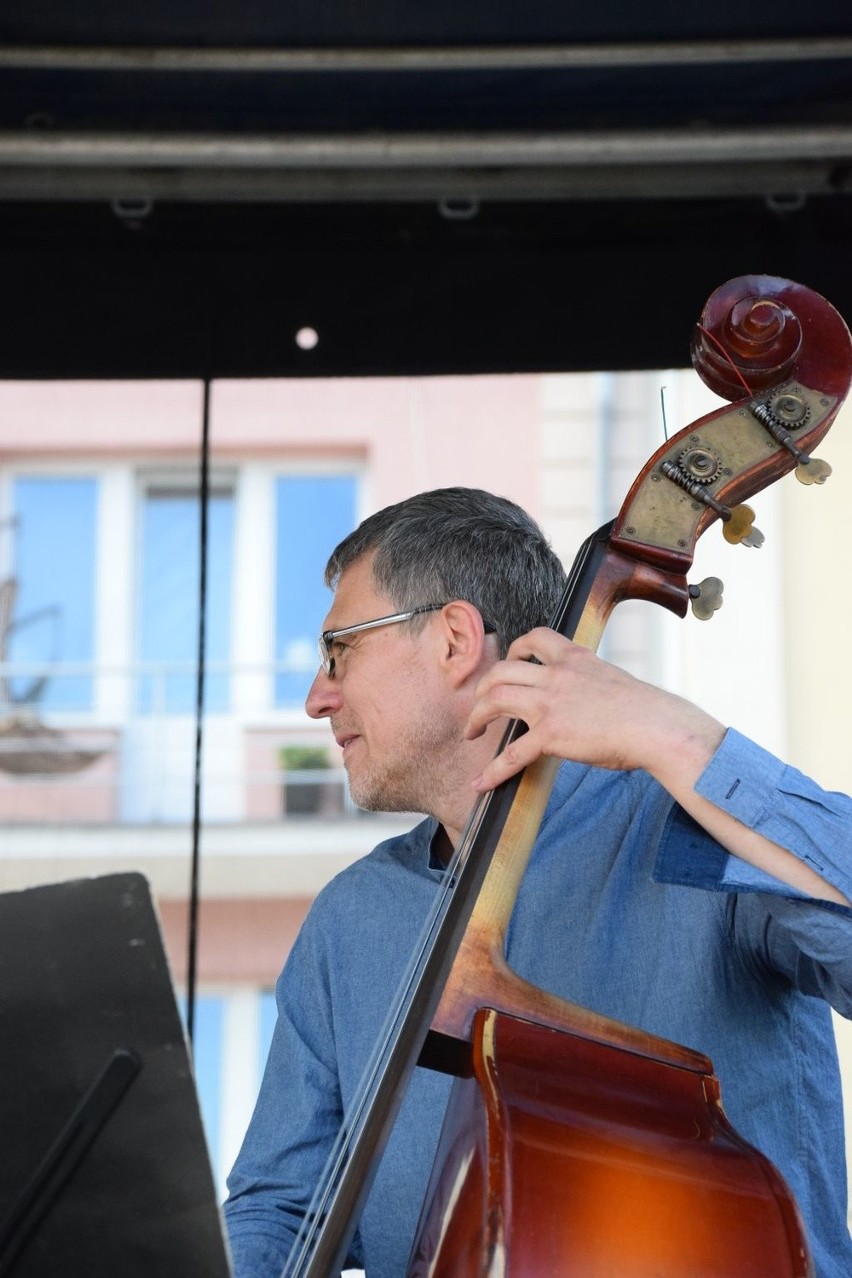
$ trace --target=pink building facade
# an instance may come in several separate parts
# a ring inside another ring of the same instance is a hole
[[[195,1069],[219,1180],[234,1156],[250,1113],[274,1016],[272,991],[277,974],[315,892],[336,872],[417,817],[360,814],[348,797],[334,742],[326,727],[307,719],[301,704],[316,668],[316,637],[331,598],[319,579],[331,546],[367,513],[420,490],[451,484],[489,488],[515,499],[537,516],[566,563],[589,532],[614,515],[635,474],[661,441],[660,388],[665,385],[671,431],[715,405],[684,375],[562,375],[378,380],[213,382],[210,391],[206,694],[201,775],[202,857]],[[176,983],[185,982],[193,804],[200,466],[205,390],[199,383],[0,383],[0,578],[13,605],[5,639],[0,747],[0,891],[123,869],[142,870],[153,885]],[[606,632],[605,654],[637,673],[690,695],[781,753],[787,752],[787,666],[781,634],[787,551],[779,534],[759,558],[739,551],[721,568],[731,602],[710,628],[674,621],[646,605],[626,605]],[[780,499],[770,493],[762,503],[761,525],[772,534],[780,523]],[[743,634],[763,636],[756,663],[742,662]],[[715,542],[705,571],[720,572]],[[34,739],[49,756],[33,767]],[[74,751],[86,766],[65,767]],[[726,675],[707,682],[708,668]]]

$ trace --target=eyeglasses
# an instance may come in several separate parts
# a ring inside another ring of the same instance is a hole
[[[442,609],[445,604],[432,604],[423,606],[404,612],[383,617],[334,630],[329,630],[322,633],[319,639],[319,653],[322,669],[329,678],[333,677],[335,672],[335,658],[331,650],[336,639],[343,636],[383,626],[405,622],[417,615]]]

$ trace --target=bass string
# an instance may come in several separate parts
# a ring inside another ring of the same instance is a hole
[[[463,836],[448,862],[412,955],[400,982],[373,1051],[367,1062],[357,1089],[346,1112],[291,1253],[296,1261],[283,1272],[293,1278],[300,1272],[300,1266],[310,1255],[334,1194],[345,1171],[351,1152],[365,1129],[381,1075],[398,1039],[400,1028],[410,1007],[426,960],[433,950],[441,924],[445,918],[452,898],[463,878],[463,872],[492,795],[481,795],[470,816]]]

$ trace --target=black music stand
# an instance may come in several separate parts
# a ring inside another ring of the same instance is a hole
[[[228,1278],[230,1267],[188,1054],[148,883],[131,872],[0,894],[0,1278],[219,1278]]]

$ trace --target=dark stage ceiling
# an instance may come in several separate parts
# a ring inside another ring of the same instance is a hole
[[[150,1],[145,4],[7,0],[0,15],[0,251],[5,317],[0,376],[256,376],[650,367],[685,363],[692,323],[711,289],[730,276],[757,271],[788,275],[824,292],[848,316],[852,315],[852,11],[834,0],[722,2],[704,7],[624,0],[587,6],[472,0],[424,4]],[[306,325],[320,334],[314,350],[301,350],[293,338]]]

